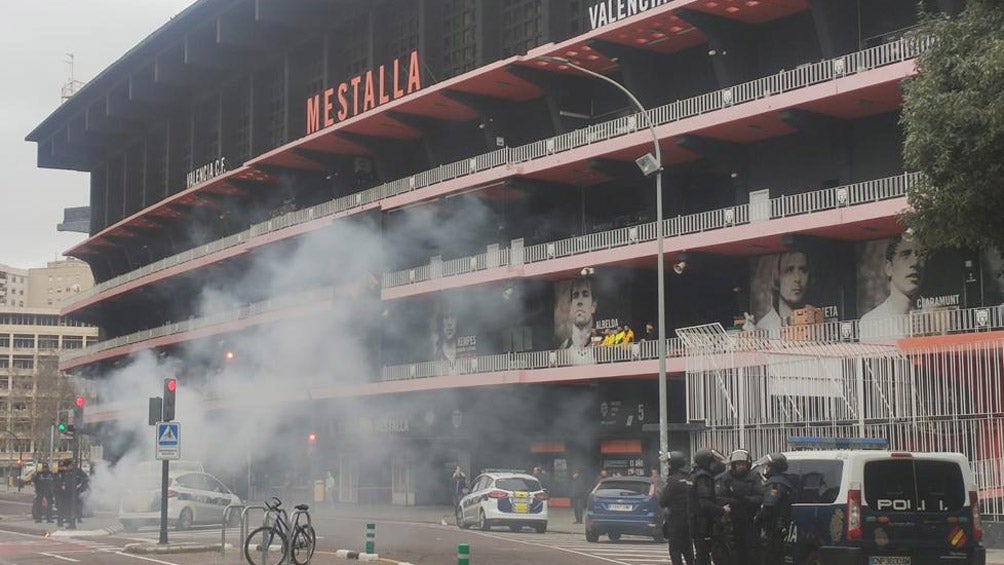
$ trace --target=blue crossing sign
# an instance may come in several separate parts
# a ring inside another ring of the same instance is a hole
[[[156,434],[155,438],[156,446],[156,459],[161,460],[172,460],[180,458],[180,422],[158,422],[156,425]]]

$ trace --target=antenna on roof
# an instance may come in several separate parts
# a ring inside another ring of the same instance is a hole
[[[69,65],[69,77],[67,82],[62,86],[61,93],[61,100],[64,102],[71,98],[75,94],[79,88],[83,86],[83,82],[79,81],[74,78],[74,53],[67,53],[66,55],[67,59],[63,60]]]

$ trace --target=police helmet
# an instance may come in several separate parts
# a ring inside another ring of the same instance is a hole
[[[773,473],[784,473],[788,468],[788,464],[786,456],[782,453],[772,453],[767,456],[767,462],[769,467],[769,471]]]
[[[752,458],[748,450],[742,449],[738,449],[733,451],[729,457],[728,462],[730,466],[736,463],[746,463],[748,467],[752,465]]]
[[[687,463],[687,457],[683,452],[679,451],[671,451],[668,455],[667,461],[669,468],[676,470],[681,469],[685,467]]]
[[[694,464],[696,467],[710,471],[716,459],[716,457],[713,451],[709,449],[699,449],[694,456]]]

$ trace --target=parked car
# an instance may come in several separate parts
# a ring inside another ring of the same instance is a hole
[[[495,471],[484,473],[475,478],[469,491],[461,500],[456,510],[456,521],[459,528],[467,528],[474,524],[486,531],[495,526],[507,526],[514,532],[525,526],[534,528],[538,533],[546,533],[548,518],[548,496],[538,479],[529,474],[514,472]]]
[[[983,533],[976,482],[968,461],[962,453],[934,453],[844,449],[787,452],[788,476],[796,487],[793,493],[792,517],[786,550],[795,565],[816,565],[858,563],[873,565],[891,565],[951,562],[978,565],[985,564],[985,550],[981,543]]]
[[[619,540],[622,535],[635,535],[651,537],[658,541],[663,541],[662,526],[664,514],[656,496],[650,495],[652,484],[650,477],[632,477],[611,477],[602,479],[595,487],[586,500],[585,533],[587,542],[597,542],[600,536],[606,535],[612,540]]]
[[[172,470],[169,474],[168,499],[168,518],[177,530],[185,530],[196,524],[221,524],[225,509],[228,505],[241,503],[241,499],[214,476],[202,471]],[[120,504],[119,517],[124,529],[131,532],[144,525],[159,524],[161,504],[161,473],[135,474],[129,489],[123,493]]]

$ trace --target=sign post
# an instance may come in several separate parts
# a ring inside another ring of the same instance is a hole
[[[159,544],[168,544],[167,527],[167,510],[168,502],[167,498],[169,467],[169,460],[180,458],[180,422],[157,422],[155,438],[156,444],[156,458],[162,460],[161,503],[160,529]]]

